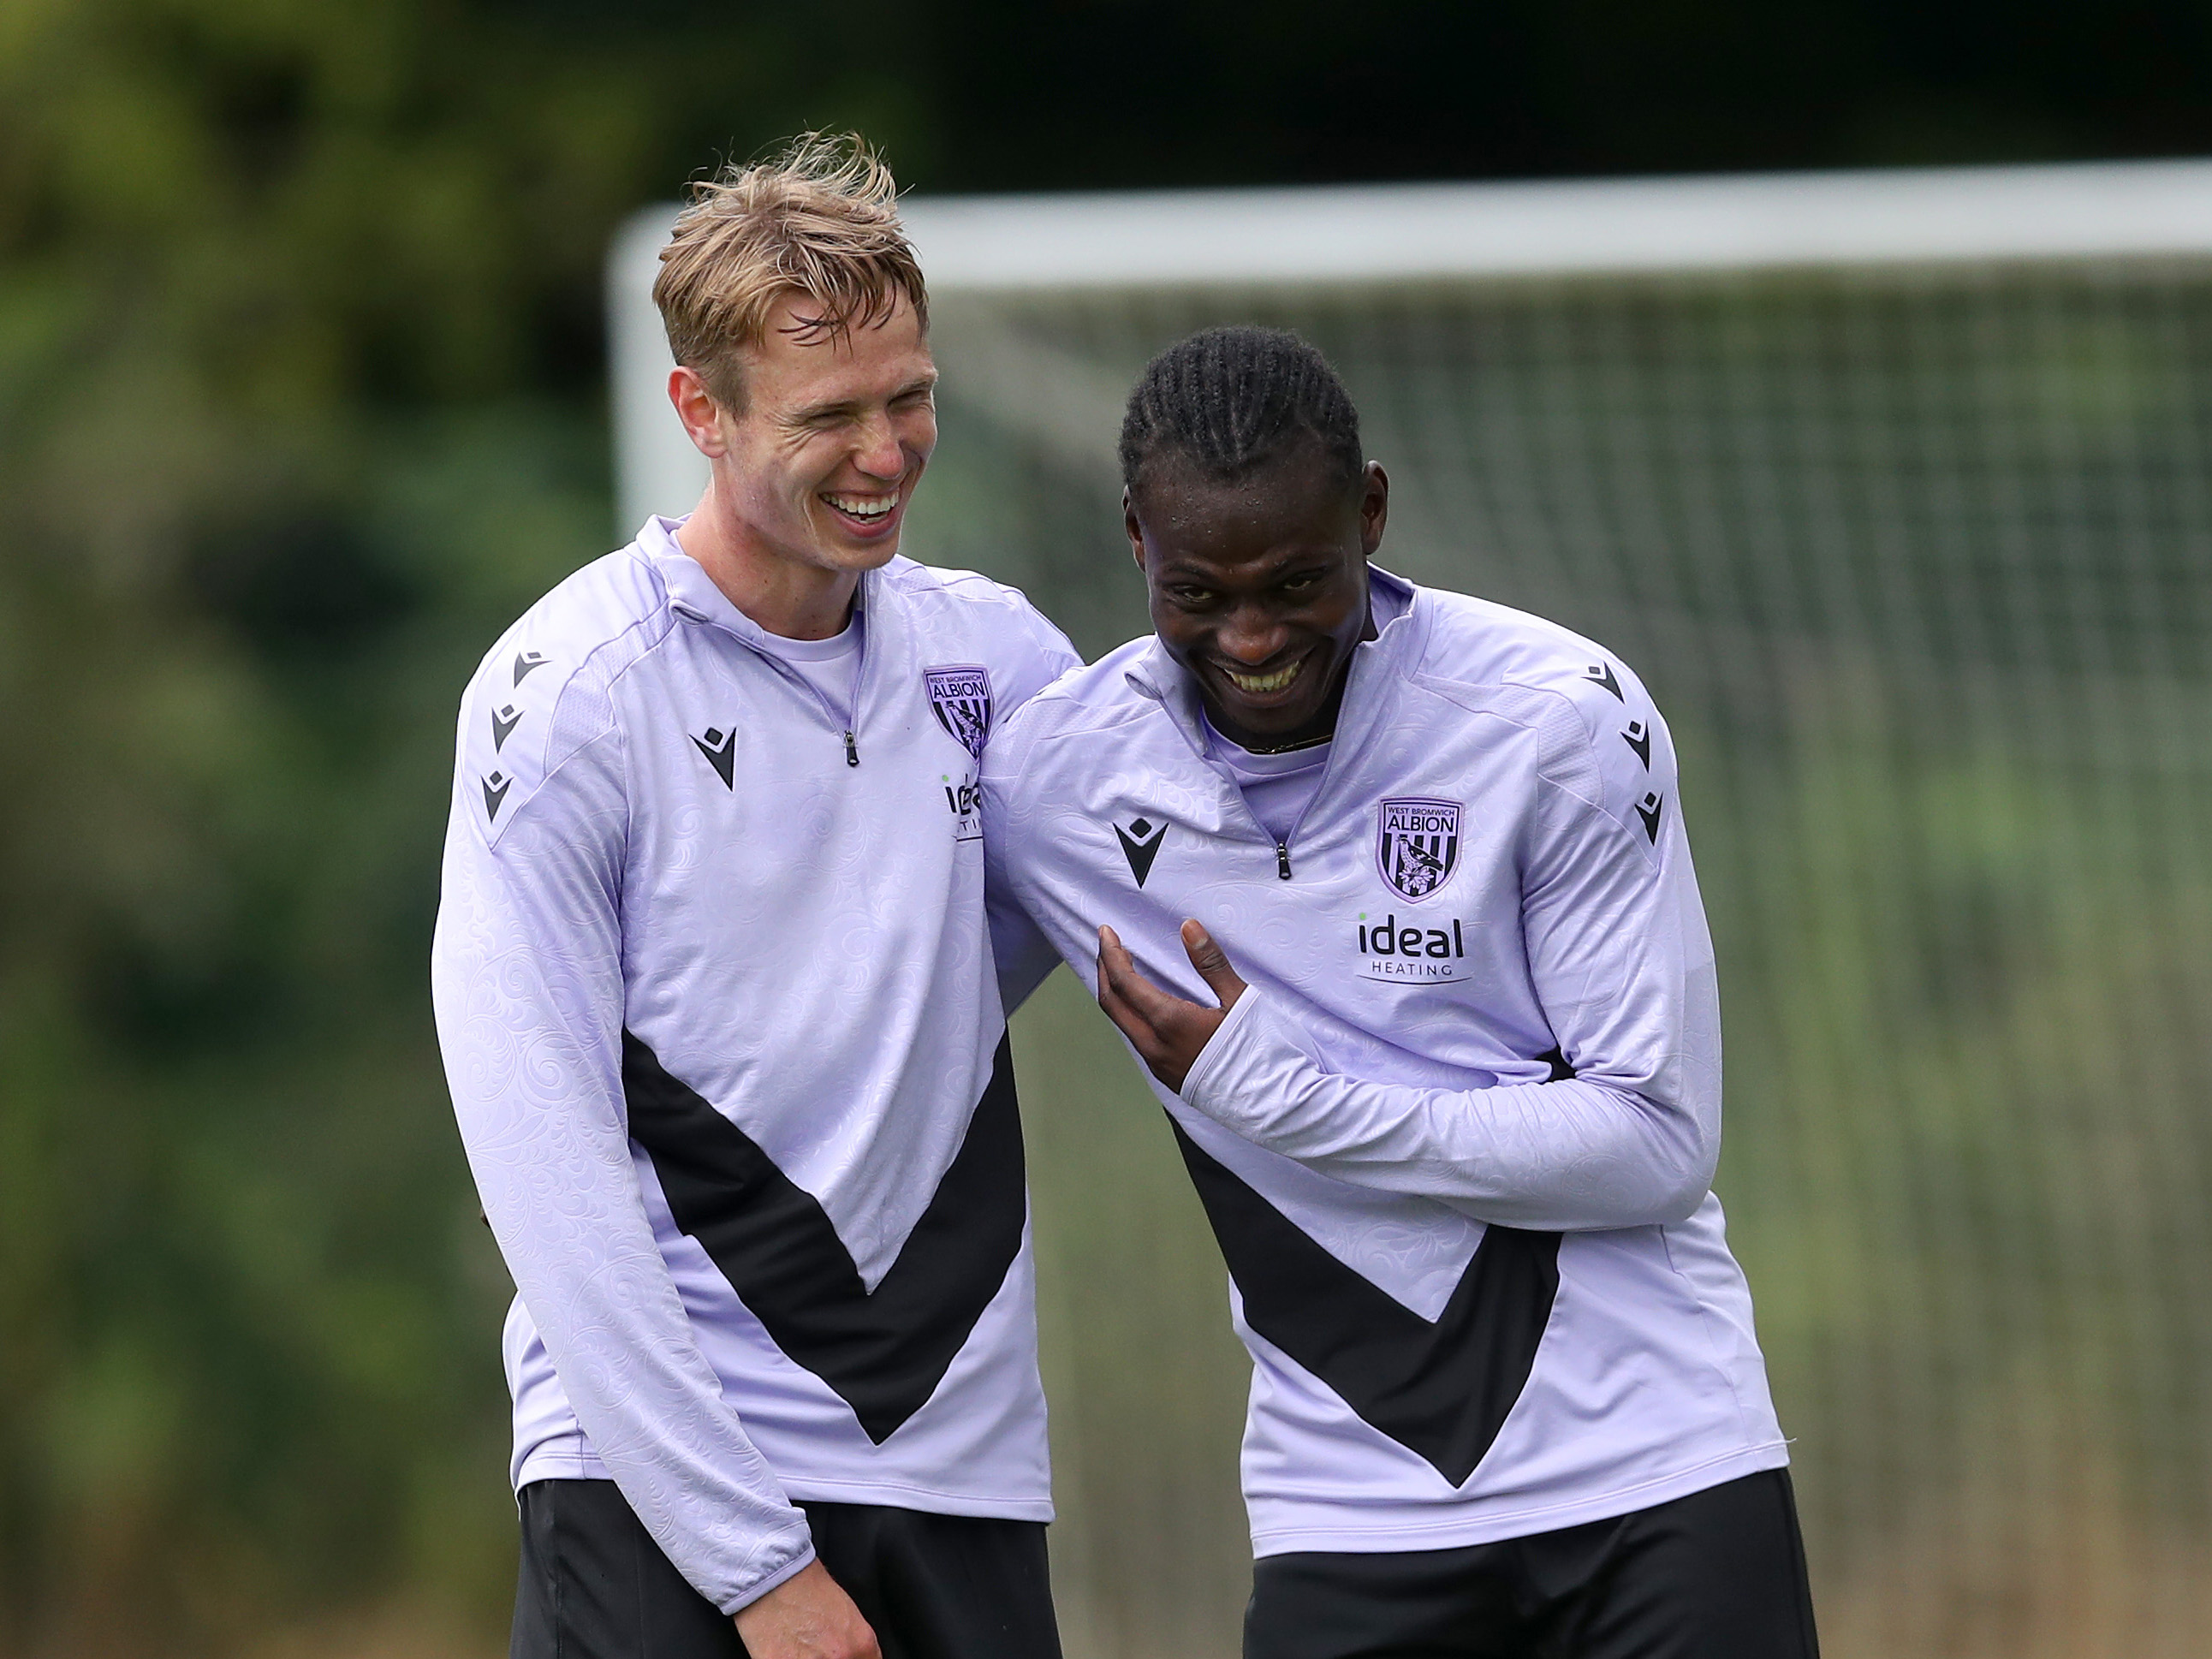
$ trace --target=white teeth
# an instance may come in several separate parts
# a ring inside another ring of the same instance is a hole
[[[1295,680],[1303,665],[1302,659],[1284,668],[1267,675],[1248,675],[1224,669],[1226,675],[1237,688],[1249,694],[1263,695],[1285,689]]]
[[[825,493],[823,498],[831,506],[852,516],[866,520],[876,520],[888,515],[897,505],[900,495],[895,492],[887,496],[860,496]]]

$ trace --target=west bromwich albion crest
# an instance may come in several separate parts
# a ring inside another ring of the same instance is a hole
[[[991,721],[991,693],[988,672],[983,667],[969,665],[925,669],[925,679],[933,712],[943,728],[980,761]]]
[[[1459,858],[1462,807],[1460,802],[1424,798],[1393,798],[1380,802],[1377,855],[1379,872],[1390,888],[1405,900],[1419,902],[1441,889],[1451,877]]]

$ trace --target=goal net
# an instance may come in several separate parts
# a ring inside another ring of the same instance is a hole
[[[1789,1432],[1828,1652],[1850,1658],[2195,1655],[2212,1623],[2212,165],[2145,165],[1696,180],[923,202],[909,210],[934,296],[944,440],[908,530],[908,551],[1020,583],[1093,654],[1146,625],[1121,533],[1113,450],[1123,397],[1149,355],[1197,326],[1251,320],[1296,328],[1338,363],[1395,487],[1384,565],[1551,617],[1621,653],[1667,710],[1681,751],[1685,808],[1720,956],[1729,1056],[1724,1199]],[[1220,1265],[1132,1066],[1063,977],[1020,1022],[1063,1524],[1054,1540],[1073,1654],[1229,1654],[1249,1577],[1233,1468],[1244,1370],[1222,1317]],[[688,507],[702,477],[657,389],[666,361],[644,292],[666,213],[641,220],[614,259],[625,517]]]

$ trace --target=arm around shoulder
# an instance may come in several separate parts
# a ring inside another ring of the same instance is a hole
[[[1053,944],[1030,916],[1021,898],[1019,796],[1031,720],[1012,711],[1006,725],[995,728],[985,750],[979,776],[986,863],[986,909],[1002,1006],[1009,1016],[1024,1004],[1060,962]]]

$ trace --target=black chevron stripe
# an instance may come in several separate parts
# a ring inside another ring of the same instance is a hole
[[[1430,1462],[1455,1487],[1464,1484],[1488,1450],[1528,1378],[1557,1294],[1559,1235],[1490,1225],[1437,1321],[1426,1321],[1340,1261],[1243,1181],[1200,1148],[1170,1115],[1170,1122],[1240,1295],[1249,1326],[1334,1389],[1364,1421]]]
[[[1018,1251],[1026,1215],[1024,1154],[1009,1042],[1003,1038],[960,1149],[893,1266],[870,1293],[818,1200],[790,1181],[751,1139],[664,1067],[646,1043],[625,1031],[623,1078],[631,1135],[650,1157],[678,1227],[696,1239],[781,1349],[845,1399],[872,1441],[880,1444],[928,1400],[1002,1283]]]

